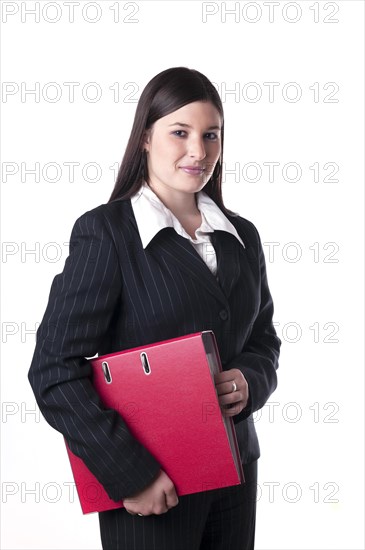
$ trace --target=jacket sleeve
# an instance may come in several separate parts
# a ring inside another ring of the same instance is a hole
[[[107,228],[107,222],[100,210],[94,209],[84,214],[75,221],[70,238],[70,252],[65,262],[63,272],[55,276],[51,286],[47,307],[36,335],[36,346],[29,371],[28,378],[43,416],[50,425],[63,434],[72,452],[80,457],[106,490],[110,498],[118,501],[139,491],[149,484],[159,472],[160,466],[156,460],[132,435],[119,413],[113,409],[104,409],[91,381],[91,368],[86,358],[98,354],[100,341],[108,330],[116,307],[120,307],[122,280],[117,252],[112,237]]]
[[[243,346],[242,352],[225,366],[225,370],[236,368],[240,370],[246,378],[249,389],[249,400],[245,409],[233,417],[235,424],[246,418],[264,406],[266,402],[277,386],[277,373],[281,342],[277,335],[272,321],[274,309],[273,303],[268,284],[264,254],[259,234],[254,225],[249,222],[255,236],[255,240],[252,244],[254,253],[258,267],[257,271],[260,283],[260,305],[258,313],[253,324],[248,338]]]

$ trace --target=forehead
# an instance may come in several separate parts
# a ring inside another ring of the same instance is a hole
[[[207,124],[221,126],[221,119],[218,111],[214,105],[210,102],[197,101],[187,104],[163,117],[157,121],[164,125],[170,125],[176,123],[185,123],[191,125]]]

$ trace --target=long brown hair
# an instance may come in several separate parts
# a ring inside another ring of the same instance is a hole
[[[222,181],[223,148],[224,134],[224,117],[223,108],[220,97],[216,89],[206,76],[198,71],[184,67],[174,67],[163,71],[151,79],[142,92],[137,105],[132,129],[112,193],[108,202],[121,198],[125,199],[129,198],[141,188],[143,180],[148,178],[147,162],[146,153],[142,146],[145,132],[159,119],[192,102],[199,101],[210,101],[218,111],[222,120],[221,135],[221,155],[215,166],[213,173],[203,189],[214,201],[225,214],[238,215],[224,207],[221,187]]]

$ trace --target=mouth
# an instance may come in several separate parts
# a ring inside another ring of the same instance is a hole
[[[180,167],[181,170],[190,175],[200,175],[204,173],[205,169],[203,168],[185,167]]]

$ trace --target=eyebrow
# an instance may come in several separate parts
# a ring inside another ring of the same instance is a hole
[[[177,122],[176,122],[169,125],[170,126],[178,125],[183,127],[192,128],[191,126],[185,123]],[[208,130],[219,130],[222,129],[218,126],[212,126],[207,129]]]

